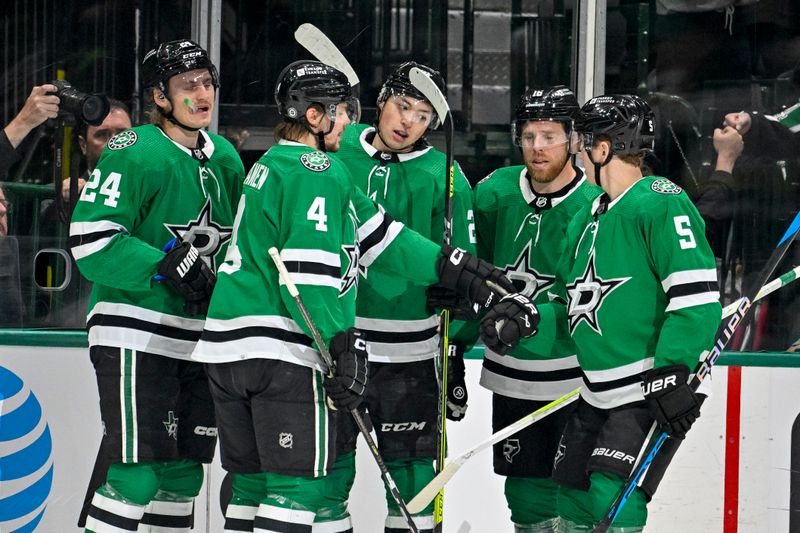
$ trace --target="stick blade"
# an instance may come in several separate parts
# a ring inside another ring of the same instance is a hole
[[[408,502],[407,507],[408,511],[412,514],[417,514],[423,511],[437,495],[462,466],[462,463],[457,461],[447,464],[443,470],[438,474],[416,495]]]
[[[303,23],[297,29],[294,34],[295,40],[305,48],[321,62],[331,66],[339,70],[345,74],[351,86],[354,87],[359,84],[360,80],[350,64],[341,52],[325,34],[318,28],[310,23]]]
[[[416,67],[412,67],[409,72],[409,79],[414,87],[418,89],[431,103],[440,119],[443,124],[450,116],[450,110],[445,97],[427,73]]]

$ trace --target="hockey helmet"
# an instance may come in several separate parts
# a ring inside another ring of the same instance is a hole
[[[415,67],[423,71],[429,75],[434,83],[440,90],[442,94],[446,94],[446,86],[445,81],[440,72],[430,67],[411,61],[402,64],[393,72],[388,76],[382,86],[377,99],[378,104],[384,102],[394,95],[407,95],[415,99],[431,103],[412,83],[409,76],[410,70]],[[434,110],[431,118],[430,129],[436,129],[441,123],[440,119]]]
[[[305,122],[305,114],[308,108],[314,105],[321,106],[328,115],[332,122],[335,121],[337,104],[346,103],[348,113],[351,123],[359,122],[360,108],[358,100],[355,96],[345,74],[333,67],[317,61],[304,60],[294,62],[285,67],[279,75],[274,95],[281,116],[291,121]]]
[[[562,85],[550,87],[530,89],[522,96],[515,110],[512,126],[512,138],[515,145],[520,147],[522,131],[525,123],[529,121],[556,121],[564,123],[565,130],[568,135],[572,130],[572,123],[579,111],[580,107],[574,94],[570,89]]]
[[[617,155],[636,154],[654,149],[655,133],[654,113],[646,101],[636,95],[621,94],[597,96],[585,103],[575,121],[575,129],[584,138],[584,147],[589,150],[599,136],[607,136],[611,141],[612,153]]]
[[[167,95],[168,81],[172,76],[197,69],[207,69],[211,75],[214,88],[219,89],[219,78],[217,69],[210,59],[206,50],[191,40],[183,39],[163,43],[148,52],[145,56],[142,63],[142,73],[143,85],[145,89],[153,87],[157,88]]]

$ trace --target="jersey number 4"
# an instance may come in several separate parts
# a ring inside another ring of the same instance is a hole
[[[97,193],[105,197],[104,201],[104,205],[111,207],[117,207],[117,201],[120,196],[119,188],[122,175],[116,172],[111,172],[101,185],[101,172],[96,168],[92,173],[81,194],[80,201],[94,202],[96,198]],[[97,192],[98,185],[100,188]]]

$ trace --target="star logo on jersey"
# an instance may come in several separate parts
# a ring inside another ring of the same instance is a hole
[[[682,188],[677,185],[668,179],[664,178],[661,178],[654,181],[651,185],[651,190],[658,193],[663,194],[672,194],[674,195],[682,193]]]
[[[177,440],[178,433],[178,423],[179,419],[175,415],[173,411],[168,411],[168,419],[162,422],[166,429],[170,438]]]
[[[505,458],[508,463],[513,463],[513,458],[521,451],[521,447],[519,439],[506,439],[503,445],[502,452]]]
[[[208,199],[196,219],[184,225],[166,224],[164,225],[178,241],[189,242],[196,248],[207,265],[215,271],[215,256],[222,246],[231,239],[233,227],[221,226],[213,221],[211,200]]]
[[[564,439],[563,435],[562,435],[559,442],[557,452],[554,459],[553,468],[555,469],[565,456],[566,447],[563,441]]]
[[[317,172],[321,172],[330,167],[330,160],[326,154],[320,151],[313,151],[315,152],[304,153],[300,158],[301,163],[310,170]]]
[[[523,249],[514,263],[505,266],[506,275],[512,282],[517,290],[524,295],[533,300],[541,293],[547,290],[554,284],[555,276],[551,276],[540,273],[531,266],[531,255],[532,245],[530,240]]]
[[[108,141],[107,145],[110,150],[120,150],[136,143],[137,139],[137,136],[135,132],[130,130],[125,130],[115,135]]]
[[[358,286],[359,273],[363,273],[366,278],[366,269],[360,266],[359,262],[360,258],[360,251],[357,245],[343,245],[342,249],[347,256],[349,261],[349,264],[342,278],[342,285],[339,296],[342,297],[352,288]]]
[[[624,278],[602,279],[597,274],[595,263],[595,255],[593,251],[590,255],[583,275],[572,283],[566,285],[569,296],[569,307],[568,311],[571,333],[574,333],[577,327],[581,322],[585,322],[589,327],[602,336],[602,331],[598,323],[597,314],[602,306],[603,302],[608,295],[631,278],[629,277]]]

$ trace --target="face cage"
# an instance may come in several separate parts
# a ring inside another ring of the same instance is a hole
[[[428,126],[428,130],[435,130],[442,124],[433,105],[425,98],[419,98],[419,96],[405,91],[404,90],[390,87],[384,87],[381,91],[378,98],[378,102],[385,102],[395,96],[406,96],[415,100],[426,102],[430,105],[432,109],[430,122]]]

